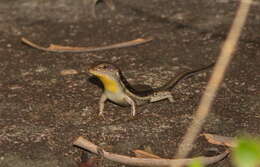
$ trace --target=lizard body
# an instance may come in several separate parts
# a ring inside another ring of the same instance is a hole
[[[171,102],[173,102],[173,98],[171,93],[171,89],[175,86],[182,80],[194,74],[205,70],[213,66],[214,64],[209,65],[205,67],[195,70],[189,71],[182,73],[164,85],[158,88],[146,90],[147,91],[140,91],[133,88],[127,81],[123,75],[119,68],[112,64],[108,63],[102,63],[89,69],[89,73],[94,75],[101,80],[104,86],[104,91],[100,98],[99,105],[99,115],[103,115],[105,101],[109,100],[113,102],[122,106],[131,106],[132,110],[132,115],[134,116],[136,112],[136,105],[142,105],[147,103],[154,102],[167,99]]]

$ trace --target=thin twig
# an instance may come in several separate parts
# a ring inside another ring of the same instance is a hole
[[[65,53],[74,53],[89,52],[100,51],[113,49],[117,49],[122,48],[135,46],[143,44],[151,41],[155,38],[151,37],[143,38],[140,38],[133,40],[119,43],[105,46],[95,47],[81,47],[65,46],[52,44],[48,47],[46,48],[36,44],[23,37],[21,40],[22,42],[30,46],[31,47],[44,51],[52,52]]]
[[[194,160],[200,160],[203,165],[206,165],[218,162],[219,161],[226,157],[229,153],[229,151],[226,151],[218,155],[209,157],[201,157],[186,159],[166,159],[160,158],[162,159],[148,158],[139,158],[126,156],[107,152],[103,149],[99,147],[87,140],[82,137],[78,137],[74,142],[73,144],[77,146],[87,150],[93,153],[98,154],[104,158],[108,159],[109,160],[121,163],[128,165],[139,166],[158,166],[162,167],[165,166],[169,166],[173,164],[177,166],[181,164],[183,165],[187,165],[191,164]]]
[[[192,148],[193,143],[197,135],[200,131],[203,124],[211,108],[213,101],[221,82],[223,79],[226,70],[232,57],[232,53],[234,52],[237,42],[241,33],[242,28],[245,23],[249,9],[250,9],[251,0],[247,0],[245,4],[243,0],[242,0],[238,9],[235,17],[230,31],[221,51],[220,55],[218,59],[212,75],[202,98],[199,106],[193,118],[193,120],[185,135],[176,155],[176,157],[181,158],[186,157]]]

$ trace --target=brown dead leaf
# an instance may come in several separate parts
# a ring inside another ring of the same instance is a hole
[[[235,139],[233,137],[229,137],[212,134],[204,133],[200,135],[203,136],[204,136],[209,143],[218,145],[222,145],[230,147],[235,147],[236,145],[234,141]]]
[[[141,150],[133,150],[133,152],[134,152],[136,157],[141,158],[148,158],[161,159],[160,157],[154,154]]]
[[[23,87],[20,85],[15,84],[13,85],[8,86],[9,89],[12,90],[22,89]]]
[[[79,72],[74,69],[67,69],[63,70],[59,73],[63,76],[70,75],[74,75],[79,74],[77,73]]]

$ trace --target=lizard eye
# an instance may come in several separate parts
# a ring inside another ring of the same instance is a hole
[[[98,66],[100,67],[99,68],[103,69],[107,69],[107,65],[106,64],[102,64]]]
[[[97,67],[101,70],[111,71],[115,71],[117,69],[115,67],[109,64],[101,64]]]

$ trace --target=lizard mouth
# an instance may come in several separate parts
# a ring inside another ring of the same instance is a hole
[[[97,72],[95,70],[91,69],[90,69],[87,71],[91,74],[95,75]]]
[[[89,71],[89,73],[94,75],[98,77],[105,76],[106,74],[100,71],[99,71],[92,69],[87,70]]]

